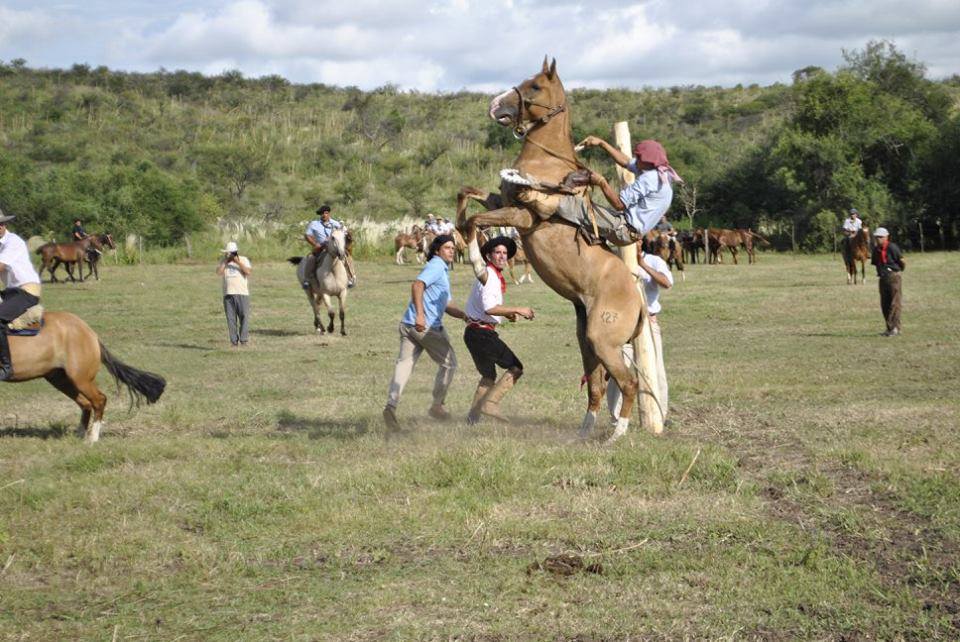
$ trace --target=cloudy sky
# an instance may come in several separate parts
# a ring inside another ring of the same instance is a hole
[[[428,92],[467,89],[489,92],[509,86],[534,72],[545,54],[555,57],[567,87],[657,87],[692,84],[730,86],[737,84],[789,82],[792,71],[813,64],[833,71],[842,61],[842,50],[861,49],[869,40],[891,39],[903,53],[926,64],[931,79],[960,73],[960,0],[849,0],[728,0],[714,3],[697,0],[631,2],[604,0],[341,0],[82,0],[0,0],[0,60],[25,59],[30,67],[69,67],[76,62],[134,71],[186,69],[211,74],[237,68],[249,77],[278,74],[296,82],[315,82],[371,88],[388,84]]]

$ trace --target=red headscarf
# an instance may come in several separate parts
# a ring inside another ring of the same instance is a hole
[[[675,182],[683,182],[675,170],[670,166],[665,149],[659,142],[651,139],[647,139],[636,144],[634,148],[634,153],[638,161],[650,163],[656,167],[661,180],[666,180],[669,178]]]

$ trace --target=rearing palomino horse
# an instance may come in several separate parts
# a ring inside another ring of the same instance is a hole
[[[545,283],[574,305],[577,323],[577,335],[589,392],[587,410],[580,428],[580,436],[586,438],[594,428],[606,385],[605,373],[609,372],[623,392],[623,402],[614,435],[619,436],[626,431],[639,387],[638,377],[624,363],[621,348],[639,334],[643,311],[634,279],[621,259],[601,245],[591,245],[584,240],[577,227],[554,216],[558,200],[554,195],[535,191],[504,180],[499,194],[483,192],[471,187],[461,188],[458,197],[457,225],[470,244],[476,243],[477,226],[512,226],[518,230],[528,259]],[[562,84],[556,72],[556,60],[548,66],[546,58],[541,71],[492,101],[489,114],[499,125],[510,126],[525,142],[513,167],[523,175],[533,177],[542,184],[560,184],[569,173],[582,167],[576,160],[571,135],[570,113]],[[483,202],[489,211],[465,218],[468,200]],[[480,253],[471,246],[471,259]]]
[[[80,406],[82,412],[78,432],[84,433],[85,441],[93,443],[99,439],[107,399],[96,383],[96,377],[102,362],[118,384],[126,386],[135,401],[145,398],[148,403],[155,403],[164,391],[166,383],[163,377],[128,366],[108,352],[91,328],[77,316],[64,312],[49,312],[44,315],[44,325],[37,336],[8,336],[13,372],[12,382],[22,382],[42,377]]]
[[[287,260],[297,266],[297,277],[299,283],[310,282],[310,287],[306,294],[313,310],[315,331],[319,334],[324,334],[324,327],[320,315],[320,303],[323,302],[329,316],[329,324],[326,329],[329,334],[334,332],[334,313],[330,296],[338,297],[341,335],[346,336],[345,321],[346,300],[348,291],[348,277],[346,269],[347,248],[346,233],[341,229],[334,229],[330,234],[322,259],[317,261],[314,275],[305,275],[306,262],[300,257],[292,257]]]
[[[869,228],[863,227],[852,237],[843,239],[842,246],[842,253],[847,272],[847,284],[857,284],[857,275],[856,262],[860,261],[860,281],[862,285],[865,281],[865,264],[870,258]]]

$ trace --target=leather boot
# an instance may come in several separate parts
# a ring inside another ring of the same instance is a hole
[[[491,417],[504,422],[509,422],[509,419],[502,415],[499,404],[504,395],[512,388],[518,376],[511,370],[503,374],[499,380],[487,394],[480,406],[480,412],[484,415]]]
[[[6,323],[0,322],[0,381],[4,381],[13,377],[13,371],[11,361],[11,357],[7,335],[7,327]]]
[[[495,383],[493,379],[481,378],[476,390],[467,418],[467,423],[471,425],[478,423],[481,417],[480,406],[483,401]]]

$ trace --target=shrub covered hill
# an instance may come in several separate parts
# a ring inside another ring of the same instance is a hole
[[[463,184],[495,189],[499,169],[509,166],[520,144],[486,116],[489,96],[467,92],[436,94],[400,91],[390,86],[370,91],[313,84],[297,86],[277,76],[249,79],[234,71],[211,77],[183,71],[139,74],[77,64],[68,70],[30,69],[22,59],[0,64],[0,208],[18,215],[19,232],[64,237],[74,217],[84,218],[89,228],[141,234],[152,246],[178,244],[185,237],[233,220],[293,234],[320,202],[330,202],[340,218],[389,222],[431,211],[451,217],[456,190]],[[828,247],[845,210],[858,206],[869,224],[893,227],[908,246],[919,242],[922,230],[927,247],[956,247],[960,236],[960,78],[928,81],[922,63],[908,59],[888,42],[873,42],[863,50],[845,54],[845,64],[834,72],[812,67],[795,72],[791,85],[569,91],[576,140],[590,134],[608,137],[615,120],[628,120],[635,139],[650,137],[663,141],[686,184],[674,202],[671,216],[678,224],[760,227],[784,245],[813,250]],[[611,163],[590,149],[586,160],[613,178]]]

